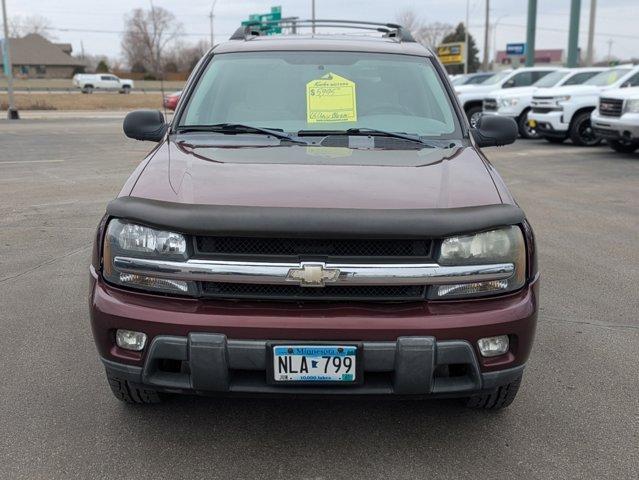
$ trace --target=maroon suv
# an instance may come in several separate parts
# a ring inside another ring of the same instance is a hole
[[[518,131],[512,119],[487,116],[471,131],[438,59],[397,25],[354,24],[382,32],[381,38],[343,35],[262,36],[254,26],[242,27],[229,41],[213,48],[199,63],[188,82],[172,123],[166,124],[160,111],[134,111],[125,118],[124,131],[131,138],[158,142],[109,206],[98,228],[91,270],[90,310],[95,341],[115,396],[128,403],[154,403],[165,393],[226,394],[395,395],[465,398],[469,406],[495,409],[509,405],[515,397],[533,341],[538,307],[538,275],[533,233],[527,219],[479,148],[513,143]]]

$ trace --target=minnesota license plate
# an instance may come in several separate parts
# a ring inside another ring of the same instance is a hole
[[[353,383],[357,381],[357,346],[323,345],[278,345],[273,347],[273,373],[275,382],[320,382]]]

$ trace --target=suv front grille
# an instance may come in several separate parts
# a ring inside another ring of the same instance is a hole
[[[288,238],[234,237],[196,237],[196,253],[208,255],[231,255],[245,257],[289,256],[294,257],[365,257],[369,259],[375,259],[381,257],[430,257],[431,240],[391,239],[322,239]]]
[[[213,298],[298,301],[302,300],[343,301],[347,300],[368,301],[419,301],[425,298],[425,286],[328,286],[320,288],[306,288],[294,285],[239,284],[227,283],[202,282],[202,293],[205,298]]]
[[[617,99],[605,98],[601,98],[599,106],[599,111],[602,116],[619,117],[622,115],[623,104],[623,100]]]

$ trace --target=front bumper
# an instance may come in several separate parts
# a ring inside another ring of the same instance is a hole
[[[432,337],[400,337],[394,342],[365,342],[361,343],[363,363],[363,383],[351,386],[289,386],[271,385],[267,380],[267,342],[254,340],[230,340],[220,334],[194,332],[185,337],[171,336],[158,336],[152,341],[144,366],[133,366],[102,359],[108,375],[113,378],[151,387],[161,392],[208,394],[213,393],[343,395],[425,395],[438,397],[465,396],[495,389],[513,381],[523,373],[524,364],[496,372],[481,372],[473,347],[467,341],[437,341]],[[162,367],[168,360],[181,367],[168,372]]]
[[[639,113],[626,113],[619,117],[601,116],[597,109],[591,114],[591,122],[596,134],[606,139],[616,140],[639,141]]]
[[[511,109],[500,108],[497,110],[485,110],[483,111],[483,115],[490,116],[500,116],[507,117],[515,119],[517,119],[519,115],[519,113]]]
[[[528,117],[528,121],[533,121],[537,123],[535,127],[542,136],[548,136],[560,138],[565,138],[568,134],[570,124],[565,122],[564,114],[563,111],[552,111],[554,112],[542,113],[529,112]]]

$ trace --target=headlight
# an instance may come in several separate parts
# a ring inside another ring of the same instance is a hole
[[[431,288],[429,298],[436,299],[487,296],[516,290],[524,286],[526,271],[526,255],[524,238],[521,229],[515,226],[485,232],[474,235],[450,237],[442,240],[438,263],[443,266],[486,265],[501,263],[512,263],[515,268],[514,274],[507,279],[468,283],[441,285]]]
[[[570,100],[571,98],[571,96],[556,96],[558,97],[554,97],[554,102],[558,105],[564,102],[566,102]]]
[[[512,98],[500,98],[498,101],[500,106],[503,107],[510,107],[515,106],[519,103],[519,99],[515,97],[510,97]]]
[[[624,113],[639,113],[639,99],[633,99],[631,100],[627,100],[625,103],[624,109]]]
[[[105,279],[111,283],[138,289],[168,293],[189,294],[194,293],[196,289],[195,285],[189,282],[160,278],[119,271],[113,264],[115,257],[126,257],[149,258],[173,260],[187,260],[187,243],[185,237],[178,233],[160,230],[120,220],[114,219],[108,225],[104,241],[103,258],[103,272]]]

